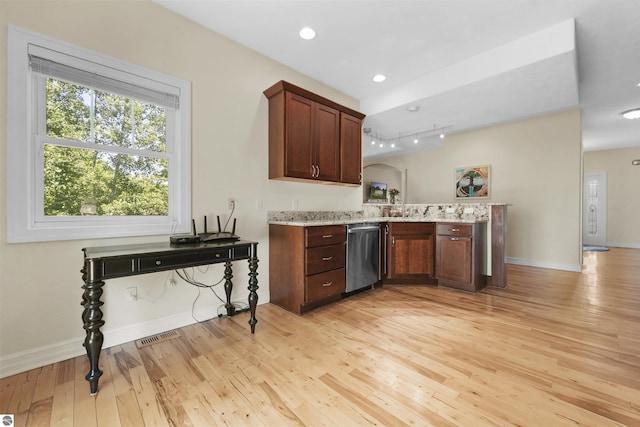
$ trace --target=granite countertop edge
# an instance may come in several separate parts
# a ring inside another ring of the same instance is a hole
[[[277,220],[272,220],[268,221],[268,224],[278,225],[301,226],[343,225],[351,224],[366,223],[402,222],[433,222],[456,223],[464,223],[469,224],[480,223],[484,223],[488,222],[488,219],[459,219],[438,218],[416,217],[370,217],[366,218],[361,218],[342,219],[320,220],[293,220],[289,221]]]

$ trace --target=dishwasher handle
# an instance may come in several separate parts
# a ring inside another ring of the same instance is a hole
[[[350,228],[348,230],[348,233],[353,234],[351,233],[365,232],[374,230],[378,231],[379,229],[379,227],[375,226],[370,226],[366,227]]]

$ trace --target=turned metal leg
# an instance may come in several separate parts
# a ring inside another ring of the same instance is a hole
[[[257,291],[258,287],[257,272],[258,265],[257,250],[257,244],[254,243],[252,246],[252,255],[249,261],[249,292],[248,301],[250,308],[250,316],[249,323],[251,327],[251,333],[255,333],[255,326],[258,321],[255,316],[258,299]]]
[[[226,302],[225,306],[228,316],[231,316],[235,314],[235,306],[231,302],[231,295],[233,287],[232,278],[233,277],[232,270],[232,263],[228,260],[225,264],[224,276],[225,282],[224,286],[226,297]]]
[[[100,300],[105,282],[101,280],[92,280],[91,267],[83,269],[83,277],[85,284],[81,287],[84,289],[82,306],[84,307],[82,317],[86,334],[84,344],[90,364],[90,371],[85,377],[90,383],[90,391],[93,396],[97,393],[99,379],[103,372],[98,367],[100,353],[103,343],[103,335],[99,328],[105,323],[102,319],[103,314],[101,308],[104,303]]]

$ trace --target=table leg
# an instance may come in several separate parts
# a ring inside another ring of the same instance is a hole
[[[235,306],[231,302],[231,295],[233,287],[232,278],[233,277],[232,270],[232,264],[230,261],[226,261],[225,264],[224,276],[225,282],[224,286],[226,297],[226,302],[225,306],[228,316],[233,316],[235,313]]]
[[[99,379],[103,372],[98,367],[100,353],[103,343],[103,335],[99,328],[105,323],[102,319],[103,314],[101,308],[104,303],[100,300],[105,282],[101,280],[92,280],[88,276],[85,268],[83,271],[84,284],[83,300],[82,304],[84,308],[82,316],[84,327],[86,334],[84,344],[90,364],[90,370],[85,379],[90,382],[90,393],[93,395],[97,394],[98,384]]]
[[[257,244],[253,244],[252,251],[252,255],[249,261],[249,293],[248,300],[250,308],[250,316],[249,323],[251,327],[251,333],[255,333],[255,326],[258,321],[255,316],[258,299],[257,291],[258,287],[257,272],[258,265],[257,250]]]

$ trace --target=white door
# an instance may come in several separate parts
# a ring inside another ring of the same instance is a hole
[[[606,222],[607,200],[607,176],[605,172],[599,173],[588,173],[584,174],[583,213],[583,245],[598,246],[606,246]]]

